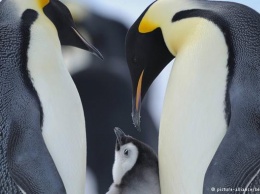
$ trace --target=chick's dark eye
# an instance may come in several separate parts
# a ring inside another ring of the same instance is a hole
[[[126,148],[124,151],[124,155],[128,156],[128,150]]]

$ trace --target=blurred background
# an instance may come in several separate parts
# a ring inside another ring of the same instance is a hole
[[[126,133],[150,145],[157,152],[159,122],[168,78],[172,65],[168,65],[152,85],[144,101],[142,108],[142,121],[141,123],[142,133],[137,132],[132,123],[131,116],[131,82],[125,57],[124,43],[127,30],[148,5],[154,1],[148,0],[61,0],[68,6],[71,11],[78,28],[83,35],[89,41],[102,53],[105,59],[102,61],[96,57],[80,49],[69,47],[64,47],[63,52],[66,63],[80,94],[83,105],[86,120],[88,157],[87,160],[88,165],[87,172],[87,183],[86,194],[105,194],[112,182],[112,167],[114,160],[115,136],[113,131],[114,127],[119,127]],[[247,5],[260,12],[260,4],[259,0],[229,0]]]

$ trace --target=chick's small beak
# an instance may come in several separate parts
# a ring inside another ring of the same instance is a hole
[[[138,131],[141,131],[140,124],[140,117],[141,119],[140,115],[141,109],[142,88],[142,84],[144,71],[143,70],[139,78],[136,91],[136,96],[133,97],[132,108],[132,119],[134,124]]]
[[[125,134],[120,128],[116,127],[115,129],[114,127],[115,136],[116,134],[117,141],[119,144],[120,146],[122,143],[122,141],[121,140],[123,136],[124,138]]]

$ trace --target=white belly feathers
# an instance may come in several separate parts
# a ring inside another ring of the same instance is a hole
[[[31,37],[28,54],[28,69],[34,86],[37,92],[41,102],[43,110],[43,126],[42,131],[45,142],[50,153],[54,161],[62,179],[68,194],[78,193],[76,194],[84,193],[85,189],[86,157],[86,139],[85,122],[83,110],[80,98],[77,90],[63,62],[60,45],[55,27],[53,25],[45,16],[39,16],[31,30]]]

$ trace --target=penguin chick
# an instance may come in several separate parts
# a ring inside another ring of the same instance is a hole
[[[159,172],[158,167],[158,160],[157,156],[151,148],[145,144],[131,137],[132,136],[125,135],[123,131],[119,128],[115,128],[114,131],[116,135],[115,161],[113,167],[113,183],[106,194],[160,194]]]

